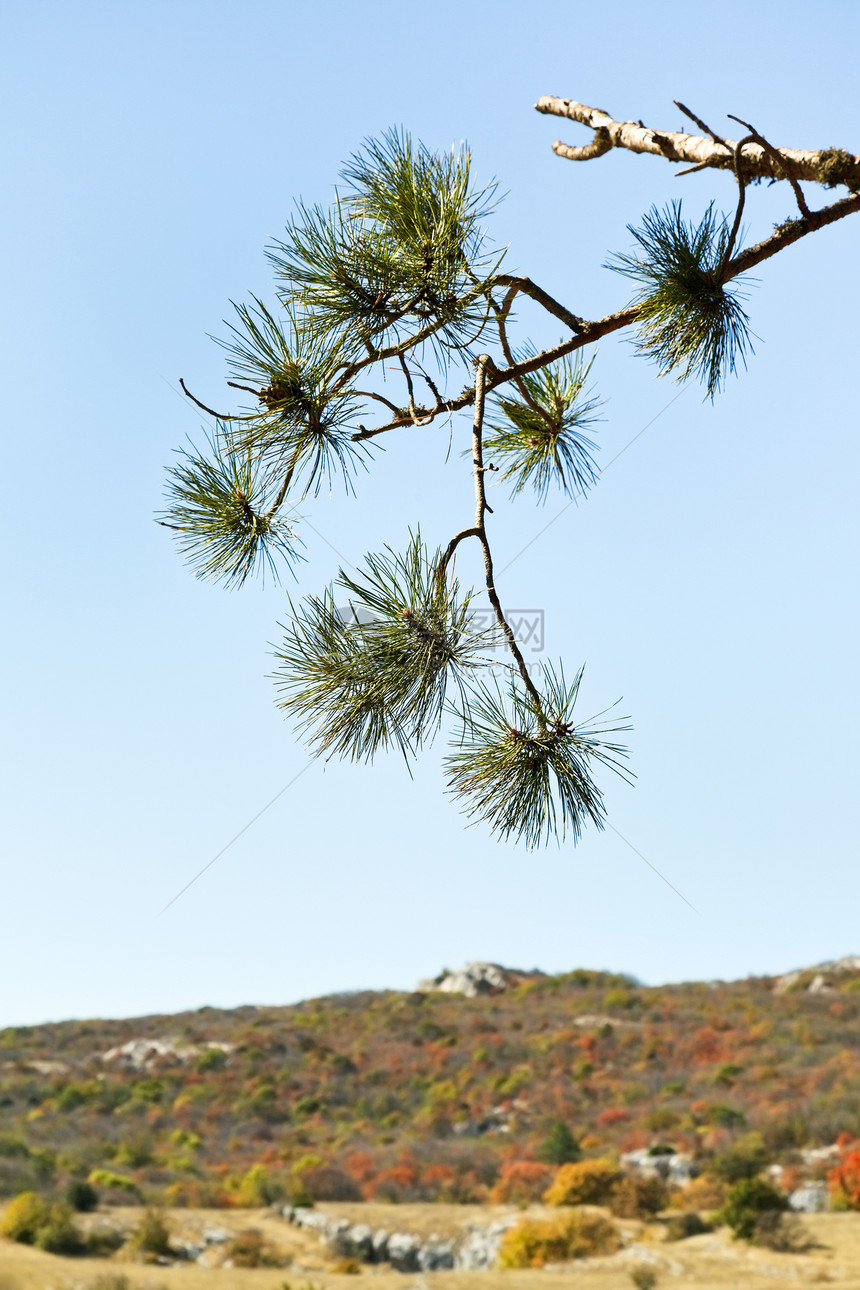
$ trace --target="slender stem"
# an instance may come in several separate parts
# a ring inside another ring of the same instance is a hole
[[[241,416],[237,416],[233,414],[221,414],[208,407],[195,397],[187,388],[184,382],[183,378],[179,378],[179,382],[185,395],[201,409],[209,415],[213,416],[216,420],[227,421],[246,421],[258,419],[255,415]]]
[[[791,185],[802,216],[808,217],[811,213],[790,164],[789,160],[781,155],[767,140],[756,131],[754,127],[729,113],[731,119],[744,126],[750,133],[753,140],[763,148],[774,164],[775,170],[781,170]]]
[[[442,398],[436,385],[427,373],[423,367],[413,355],[412,359],[435,399],[437,405],[441,406],[442,402]]]
[[[697,116],[688,108],[684,104],[677,100],[673,100],[675,105],[716,143],[730,150],[728,145],[724,139],[716,134]]]
[[[741,171],[741,164],[742,150],[746,143],[754,141],[752,135],[748,135],[735,144],[733,161],[735,175],[739,191],[739,197],[734,221],[717,277],[721,280],[724,269],[730,263],[740,225],[745,202],[745,185]]]
[[[508,341],[506,327],[506,320],[514,299],[520,288],[519,284],[514,284],[509,289],[502,303],[501,308],[496,310],[496,320],[503,352],[509,366],[513,366],[515,362]],[[552,434],[556,432],[551,416],[541,407],[531,395],[522,377],[518,376],[513,379],[525,402],[545,423]]]
[[[442,318],[433,319],[411,336],[394,344],[378,349],[366,358],[343,364],[342,374],[332,387],[332,393],[336,393],[342,388],[361,370],[370,364],[406,353],[429,338],[446,325],[446,320]],[[460,297],[457,303],[463,308],[490,289],[496,280],[493,276],[478,283]]]
[[[293,455],[289,463],[284,480],[278,494],[266,515],[266,519],[270,519],[279,509],[285,498],[294,474],[297,465],[301,450],[301,445],[298,445],[294,451]]]
[[[360,390],[357,389],[352,392],[357,396],[375,400],[385,404],[393,413],[398,413],[399,409],[395,404],[377,393]]]
[[[440,584],[444,578],[448,565],[459,543],[465,539],[471,537],[481,537],[481,530],[477,527],[471,527],[461,531],[452,538],[447,547],[439,563],[436,573],[437,580]]]
[[[474,398],[473,433],[472,441],[476,512],[474,526],[482,546],[485,568],[485,578],[488,597],[504,634],[521,676],[532,701],[540,728],[545,731],[547,725],[540,695],[533,683],[513,632],[505,616],[495,587],[492,555],[485,527],[485,514],[491,510],[486,501],[482,435],[488,369],[492,361],[488,355],[477,355]]]
[[[573,313],[527,277],[523,277],[501,274],[495,280],[498,286],[517,286],[519,291],[533,299],[550,313],[557,317],[575,333],[581,332],[587,325],[583,319]]]

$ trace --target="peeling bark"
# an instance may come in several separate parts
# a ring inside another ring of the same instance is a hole
[[[638,122],[618,122],[602,110],[554,96],[542,96],[534,106],[541,113],[567,118],[596,131],[590,143],[576,148],[556,140],[551,147],[558,155],[570,160],[589,160],[617,147],[637,153],[650,153],[675,163],[684,163],[693,168],[733,169],[736,141],[714,135],[706,137],[677,132],[655,131]],[[745,177],[768,179],[792,179],[822,183],[829,187],[844,183],[852,192],[860,191],[860,157],[836,149],[810,150],[765,147],[756,141],[743,145],[743,167]]]

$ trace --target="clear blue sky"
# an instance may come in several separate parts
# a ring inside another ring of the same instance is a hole
[[[656,376],[618,336],[603,343],[593,372],[607,404],[599,435],[604,463],[653,421],[590,495],[518,555],[565,502],[495,499],[494,531],[506,604],[545,610],[547,656],[587,664],[583,716],[622,696],[637,786],[605,780],[612,829],[537,854],[495,842],[442,795],[441,744],[423,757],[411,782],[400,763],[313,766],[163,915],[161,909],[308,761],[273,702],[271,650],[286,591],[253,585],[233,594],[193,580],[154,521],[171,452],[205,420],[176,393],[179,376],[216,405],[226,400],[224,357],[206,333],[223,334],[230,301],[271,294],[264,244],[283,227],[295,198],[328,202],[339,164],[368,136],[400,123],[435,149],[467,138],[479,173],[509,192],[491,227],[511,261],[579,313],[593,318],[625,304],[625,281],[600,267],[608,252],[630,249],[625,225],[676,195],[696,214],[712,199],[732,210],[732,180],[706,174],[678,180],[663,161],[617,153],[580,167],[553,156],[553,138],[584,141],[587,133],[532,111],[537,96],[555,92],[664,129],[682,128],[676,97],[728,133],[732,111],[782,145],[860,149],[860,9],[853,1],[739,3],[683,11],[664,1],[590,6],[440,1],[432,5],[134,0],[7,6],[2,51],[4,464],[3,839],[0,1023],[287,1001],[347,988],[412,986],[416,979],[476,957],[557,971],[580,965],[628,970],[650,983],[773,972],[858,950],[857,777],[857,317],[860,217],[823,231],[763,266],[748,300],[758,353],[714,406]],[[320,591],[344,560],[402,538],[417,521],[430,542],[444,542],[472,513],[470,472],[441,429],[390,441],[353,501],[339,493],[309,505],[298,592]],[[753,241],[793,211],[783,186],[752,191],[747,224]],[[695,907],[695,913],[635,854],[640,851]]]

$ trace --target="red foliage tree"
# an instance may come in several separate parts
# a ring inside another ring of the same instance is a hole
[[[526,1204],[540,1200],[547,1189],[553,1176],[553,1168],[539,1162],[526,1160],[510,1160],[502,1166],[499,1177],[488,1197],[493,1204]]]
[[[828,1183],[832,1194],[838,1206],[854,1210],[860,1209],[860,1149],[846,1152],[838,1165],[828,1175]]]

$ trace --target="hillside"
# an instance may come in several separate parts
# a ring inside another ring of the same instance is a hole
[[[585,1155],[613,1154],[666,1141],[702,1162],[755,1132],[770,1160],[795,1169],[810,1150],[831,1144],[839,1133],[860,1137],[860,959],[782,977],[644,988],[625,976],[579,969],[562,975],[505,974],[504,988],[470,996],[423,984],[419,992],[347,992],[288,1007],[213,1009],[116,1021],[77,1021],[0,1030],[0,1197],[30,1188],[54,1193],[73,1178],[92,1178],[103,1201],[158,1200],[187,1205],[261,1204],[302,1193],[318,1199],[485,1202],[515,1162],[529,1162],[535,1190],[547,1183],[538,1166],[551,1128],[568,1124]]]

